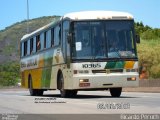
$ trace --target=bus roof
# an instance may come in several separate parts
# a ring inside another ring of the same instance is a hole
[[[133,16],[129,13],[125,12],[109,11],[84,11],[80,12],[75,12],[64,15],[63,19],[68,18],[74,20],[84,20],[89,19],[87,20],[92,19],[121,19],[119,20],[124,19],[133,19]]]
[[[21,39],[21,41],[22,41],[31,36],[37,33],[46,29],[47,28],[48,28],[56,23],[56,22],[60,19],[56,20],[38,29],[28,34],[24,35]]]
[[[129,19],[133,19],[133,16],[130,14],[126,12],[109,11],[108,11],[84,11],[80,12],[77,12],[69,13],[60,18],[60,19],[64,18],[63,19],[80,20],[97,20],[95,19],[100,20],[108,20],[106,19],[110,20],[115,19],[120,20]],[[47,25],[40,28],[33,32],[29,34],[24,35],[21,39],[21,41],[22,41],[31,36],[43,30],[44,30],[49,27],[56,23],[59,20],[55,20],[57,21],[54,21]]]

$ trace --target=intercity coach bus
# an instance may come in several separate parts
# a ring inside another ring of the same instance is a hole
[[[135,87],[139,84],[138,61],[136,46],[136,43],[140,42],[139,36],[135,34],[134,27],[134,20],[132,15],[128,13],[124,12],[108,11],[84,11],[82,12],[75,12],[67,14],[57,20],[29,34],[23,36],[20,43],[20,54],[21,74],[22,78],[21,83],[22,87],[29,88],[30,95],[34,96],[39,95],[43,95],[43,92],[47,90],[54,90],[59,89],[62,97],[72,97],[76,96],[78,91],[83,90],[109,90],[112,97],[120,97],[122,91],[122,87]]]

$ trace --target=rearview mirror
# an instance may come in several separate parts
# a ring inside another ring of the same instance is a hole
[[[136,42],[139,43],[140,43],[140,36],[138,35],[136,35]]]

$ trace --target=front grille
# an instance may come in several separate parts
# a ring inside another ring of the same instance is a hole
[[[93,74],[98,73],[106,73],[106,70],[92,70],[92,73],[95,73]]]
[[[122,73],[123,71],[123,69],[111,69],[110,72],[113,73]]]
[[[122,73],[123,71],[123,69],[105,69],[101,70],[92,70],[92,73],[96,74],[97,73]]]

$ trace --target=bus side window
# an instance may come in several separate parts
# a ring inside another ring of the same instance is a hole
[[[46,48],[50,48],[51,46],[51,30],[49,30],[48,32],[47,30],[46,39]]]
[[[54,30],[54,34],[55,34],[54,38],[55,42],[55,46],[59,45],[61,37],[61,32],[60,25],[56,26],[56,28]]]
[[[40,35],[36,36],[36,52],[40,50],[41,48]]]
[[[61,37],[61,23],[59,26],[59,34],[58,32],[59,38],[59,42],[58,42],[60,45]]]
[[[51,47],[55,46],[54,45],[54,28],[52,28],[51,31]]]
[[[33,52],[33,38],[31,38],[30,41],[30,54],[34,53]]]
[[[31,53],[35,53],[36,51],[36,37],[34,37],[33,42],[33,52]]]
[[[22,42],[21,45],[21,57],[25,56],[24,55],[24,42]]]
[[[41,46],[40,50],[43,50],[44,48],[44,33],[41,33],[40,38],[40,46],[41,44],[40,48]]]
[[[44,32],[44,50],[46,47],[46,32]]]
[[[30,38],[27,42],[27,55],[30,55]]]
[[[24,44],[24,56],[28,55],[27,54],[27,41],[25,41]]]

